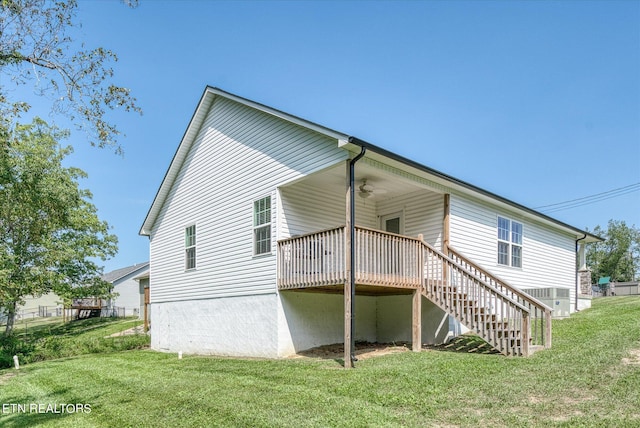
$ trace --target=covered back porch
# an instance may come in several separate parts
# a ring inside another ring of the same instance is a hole
[[[345,365],[347,365],[347,343],[348,325],[354,322],[350,308],[355,295],[377,297],[376,313],[383,313],[387,305],[384,296],[404,296],[401,310],[405,315],[387,319],[403,319],[402,337],[409,337],[415,351],[421,349],[424,327],[437,331],[429,336],[437,343],[448,336],[452,318],[477,333],[503,353],[509,355],[528,355],[537,348],[550,345],[550,309],[483,270],[448,246],[449,211],[447,194],[442,186],[369,159],[364,159],[358,165],[353,184],[355,198],[352,205],[349,196],[348,168],[337,166],[307,177],[280,189],[278,257],[278,288],[281,292],[298,291],[344,295],[344,311]],[[348,223],[351,207],[355,210],[353,227]],[[429,307],[429,319],[424,320],[424,306]]]

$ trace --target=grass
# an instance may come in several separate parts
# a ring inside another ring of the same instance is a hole
[[[0,426],[11,428],[33,426],[58,427],[105,427],[284,426],[354,426],[466,426],[517,427],[541,426],[578,427],[640,427],[640,297],[614,297],[594,300],[593,308],[574,315],[569,319],[554,322],[554,347],[526,358],[444,351],[406,352],[362,360],[354,370],[342,370],[338,361],[305,359],[281,360],[237,359],[189,356],[179,361],[175,355],[140,350],[81,356],[27,365],[19,371],[0,370],[0,404],[34,404],[76,403],[90,405],[90,413],[51,413],[0,411]]]
[[[133,335],[117,337],[105,337],[113,334],[140,325],[142,321],[131,318],[120,319],[116,318],[95,318],[65,323],[59,318],[49,318],[28,325],[23,324],[15,327],[14,334],[8,337],[0,336],[0,369],[9,367],[13,367],[13,355],[17,355],[21,364],[93,353],[100,353],[142,348],[148,346],[149,338],[145,335]]]

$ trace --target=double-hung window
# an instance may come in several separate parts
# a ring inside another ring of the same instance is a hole
[[[191,225],[185,228],[185,269],[187,270],[196,269],[196,225]]]
[[[271,196],[254,201],[253,219],[254,217],[253,226],[254,255],[266,254],[271,252]]]
[[[503,217],[498,217],[498,264],[503,265],[521,268],[522,266],[522,253],[523,231],[523,224]]]

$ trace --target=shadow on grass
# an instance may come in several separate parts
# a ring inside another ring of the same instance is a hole
[[[498,351],[480,337],[472,334],[464,334],[453,338],[448,342],[446,344],[425,346],[426,349],[451,352],[466,353],[489,354],[499,354],[499,351]]]
[[[23,332],[7,336],[0,335],[0,368],[8,368],[13,366],[13,356],[17,355],[22,365],[41,361],[94,353],[101,353],[146,348],[149,343],[149,337],[145,334],[108,337],[115,330],[138,323],[137,319],[105,318],[93,318],[93,319],[73,321],[65,324],[40,326],[30,330],[28,334]]]
[[[63,323],[61,322],[53,325],[47,324],[31,327],[28,332],[22,331],[16,332],[16,336],[33,339],[38,339],[43,337],[56,336],[75,336],[103,327],[116,323],[128,321],[132,319],[124,318],[91,318],[84,320],[74,320]]]
[[[423,345],[423,350],[439,351],[463,353],[490,354],[501,354],[480,337],[472,334],[464,334],[451,339],[448,343],[436,345]],[[395,353],[408,351],[412,348],[410,343],[380,343],[356,342],[354,353],[358,360]],[[341,365],[344,365],[344,348],[342,343],[326,345],[298,352],[298,356],[317,359],[332,360]]]
[[[370,358],[410,351],[411,349],[411,344],[407,342],[381,343],[377,343],[362,341],[356,341],[354,350],[355,362],[364,360]],[[327,360],[332,360],[342,366],[344,366],[344,345],[341,343],[335,343],[337,344],[325,345],[301,351],[296,354],[300,357]]]

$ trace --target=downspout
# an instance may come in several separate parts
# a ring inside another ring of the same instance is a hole
[[[575,311],[578,312],[579,310],[578,300],[579,292],[579,272],[580,268],[581,267],[577,266],[580,262],[579,258],[580,258],[578,250],[579,242],[587,238],[587,234],[585,233],[583,237],[576,240],[575,241],[575,250],[577,263],[576,264],[576,269],[575,292]]]
[[[366,148],[362,145],[361,151],[356,157],[351,160],[349,164],[350,202],[350,228],[349,232],[351,245],[350,246],[350,268],[351,298],[351,303],[350,344],[351,353],[350,357],[352,364],[358,359],[355,356],[355,271],[355,248],[354,244],[355,240],[355,182],[355,163],[361,159],[366,154]]]

